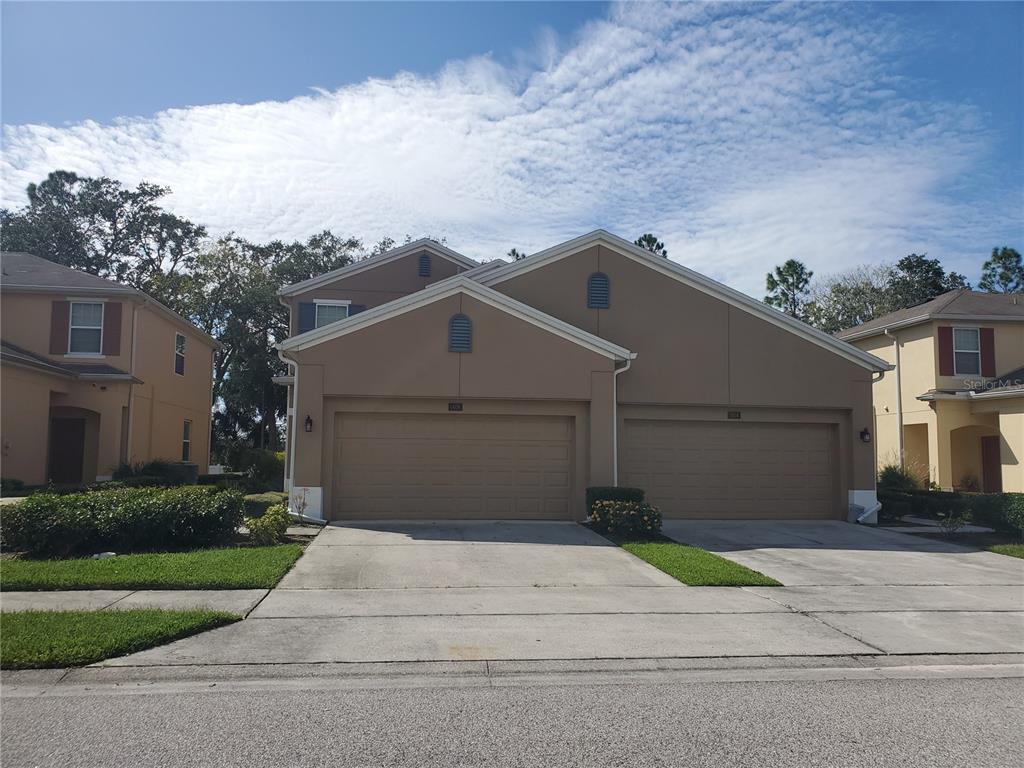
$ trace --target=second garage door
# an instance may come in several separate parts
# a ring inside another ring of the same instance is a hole
[[[727,422],[626,419],[620,453],[621,483],[645,489],[649,500],[660,507],[665,517],[718,518],[837,518],[837,466],[834,427],[826,424]]]
[[[333,463],[333,515],[335,519],[444,519],[571,519],[573,435],[572,420],[564,416],[490,416],[463,414],[341,413],[336,418]]]

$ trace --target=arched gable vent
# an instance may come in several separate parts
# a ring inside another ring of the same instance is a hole
[[[469,317],[461,312],[452,316],[449,321],[449,352],[454,352],[467,353],[472,351],[472,323]]]
[[[419,276],[431,276],[431,256],[425,253],[419,256],[418,265],[418,272]]]
[[[587,284],[587,307],[593,309],[608,309],[610,292],[608,276],[602,272],[595,272],[589,276]]]

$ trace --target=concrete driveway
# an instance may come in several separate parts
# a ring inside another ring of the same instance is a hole
[[[669,522],[666,533],[715,549],[797,588],[689,588],[574,523],[484,522],[434,522],[329,526],[320,533],[294,568],[243,622],[102,664],[112,666],[324,663],[577,660],[744,656],[867,656],[891,653],[1002,653],[1024,650],[1020,600],[1024,574],[1013,560],[995,555],[979,558],[978,566],[962,552],[950,553],[949,571],[964,569],[966,585],[924,595],[839,593],[834,590],[895,588],[887,584],[849,586],[861,568],[850,560],[843,583],[823,552],[833,549],[845,557],[852,551],[894,558],[893,572],[906,572],[902,557],[917,554],[911,537],[903,546],[870,547],[868,538],[855,550],[844,537],[880,534],[841,524],[711,524],[686,527]],[[744,525],[760,529],[766,545],[763,549],[742,538]],[[989,574],[989,583],[979,584],[978,568]],[[800,552],[812,553],[803,567],[799,563]]]

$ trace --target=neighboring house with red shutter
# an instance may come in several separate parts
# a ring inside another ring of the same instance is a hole
[[[894,365],[896,369],[874,384],[873,397],[877,466],[903,461],[904,465],[943,488],[1024,492],[1024,295],[984,293],[957,289],[920,305],[895,312],[836,334],[840,338]]]
[[[34,486],[48,482],[73,484],[108,479],[119,465],[159,459],[197,464],[201,473],[208,469],[213,355],[219,343],[193,325],[141,291],[25,253],[3,253],[0,285],[2,316],[0,359],[2,398],[0,448],[1,475]]]

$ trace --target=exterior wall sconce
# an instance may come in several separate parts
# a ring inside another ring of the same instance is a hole
[[[313,426],[313,421],[310,415],[307,415],[304,421],[304,426],[305,432],[309,433],[312,432]]]
[[[871,433],[868,428],[864,428],[859,434],[861,441],[865,443],[870,443],[872,439]]]

